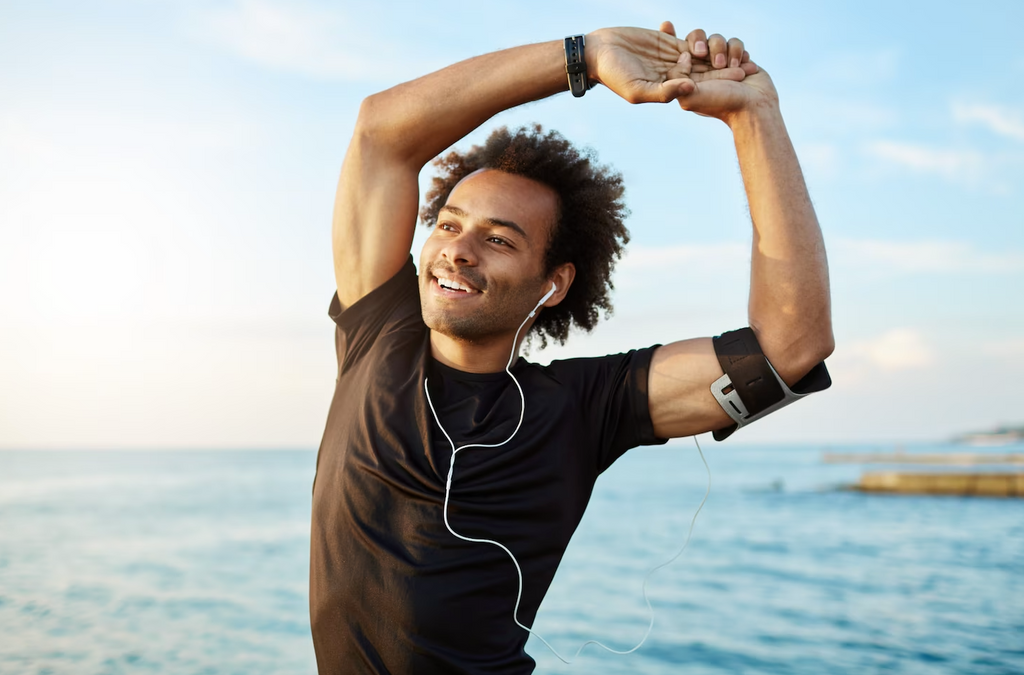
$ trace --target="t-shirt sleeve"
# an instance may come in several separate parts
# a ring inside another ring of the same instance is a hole
[[[331,300],[328,313],[336,325],[335,338],[339,375],[364,355],[380,336],[389,331],[416,328],[416,323],[422,323],[420,308],[416,270],[411,255],[402,269],[386,282],[347,308],[342,308],[336,291]]]
[[[642,445],[658,445],[666,443],[668,439],[658,438],[654,433],[648,401],[648,380],[650,364],[657,345],[649,348],[634,350],[624,353],[595,358],[575,359],[552,363],[558,373],[557,377],[572,388],[581,403],[581,411],[587,428],[595,432],[592,443],[597,453],[596,461],[598,474],[603,472],[627,450]]]

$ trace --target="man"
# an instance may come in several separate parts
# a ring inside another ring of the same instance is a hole
[[[572,324],[589,330],[608,303],[609,273],[625,242],[621,179],[572,149],[560,136],[529,130],[496,132],[484,146],[444,158],[422,218],[434,228],[420,256],[418,279],[409,255],[418,208],[418,174],[426,163],[498,112],[566,90],[569,44],[557,40],[477,57],[365,99],[341,172],[333,228],[337,292],[329,311],[337,326],[338,383],[319,453],[313,499],[310,603],[314,641],[320,673],[529,673],[535,664],[523,650],[533,619],[600,472],[631,447],[728,427],[733,421],[709,390],[724,373],[710,338],[693,339],[601,358],[557,361],[544,368],[513,357],[527,331],[563,342]],[[749,319],[764,355],[784,382],[792,386],[830,353],[833,346],[824,245],[769,77],[751,61],[740,40],[695,31],[680,41],[667,21],[659,30],[605,29],[587,35],[582,62],[568,73],[605,86],[631,103],[678,101],[682,109],[723,120],[732,130],[754,225]]]

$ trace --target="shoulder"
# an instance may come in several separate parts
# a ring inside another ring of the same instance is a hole
[[[531,366],[542,369],[547,376],[554,378],[568,378],[588,375],[592,376],[616,370],[627,369],[648,368],[654,353],[661,345],[654,345],[649,347],[635,349],[625,352],[593,357],[582,357],[554,360],[545,366],[530,364]]]
[[[388,316],[393,313],[407,314],[419,312],[418,278],[411,254],[401,269],[381,285],[346,308],[341,302],[337,292],[333,295],[328,312],[329,316],[342,329],[360,324],[374,317]]]
[[[526,363],[534,383],[546,382],[553,386],[575,391],[585,395],[596,389],[603,389],[619,386],[628,386],[639,389],[646,393],[648,373],[653,356],[660,344],[621,353],[592,357],[583,357],[554,360],[546,365]]]
[[[426,328],[423,323],[419,300],[418,279],[411,255],[404,266],[386,282],[348,307],[343,307],[336,293],[330,302],[329,315],[336,325],[336,347],[340,373],[367,354],[374,347],[386,342],[391,342],[390,338],[413,345],[418,344]]]

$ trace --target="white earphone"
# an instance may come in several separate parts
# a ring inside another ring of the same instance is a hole
[[[533,317],[538,309],[557,291],[557,286],[552,282],[551,288],[539,301],[533,310],[528,316],[528,318]]]

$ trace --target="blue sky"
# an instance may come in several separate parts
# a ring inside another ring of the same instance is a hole
[[[683,34],[696,26],[744,39],[754,59],[771,73],[823,227],[830,256],[837,349],[829,362],[834,388],[743,431],[734,442],[817,442],[940,440],[958,432],[1023,422],[1024,293],[1024,54],[1016,48],[1024,3],[739,2],[689,8],[662,2],[593,2],[582,8],[535,2],[357,4],[261,0],[246,2],[0,2],[0,421],[0,447],[314,447],[319,441],[334,384],[333,334],[326,311],[333,289],[329,229],[335,183],[360,100],[373,92],[479,53],[613,25],[653,26],[670,18]],[[669,106],[632,107],[601,88],[576,101],[566,94],[503,114],[466,139],[478,140],[497,125],[539,122],[592,149],[626,176],[633,242],[617,272],[616,314],[591,335],[574,336],[566,347],[531,354],[535,360],[597,354],[720,332],[744,325],[750,226],[728,128]]]

